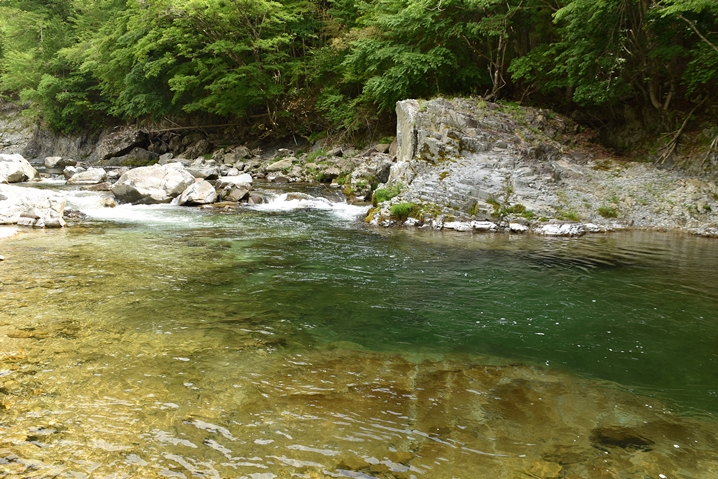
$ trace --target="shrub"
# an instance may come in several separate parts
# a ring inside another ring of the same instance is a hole
[[[416,205],[412,203],[407,202],[403,202],[391,206],[390,210],[391,216],[401,221],[404,221],[415,211]]]
[[[378,204],[391,199],[398,195],[401,191],[401,184],[398,183],[390,187],[377,189],[372,195],[372,203],[375,208]]]
[[[597,213],[601,216],[605,218],[615,218],[618,216],[618,212],[617,212],[616,208],[603,206],[598,208]]]

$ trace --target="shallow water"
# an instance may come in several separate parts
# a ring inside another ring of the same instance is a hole
[[[718,477],[718,356],[717,287],[718,242],[680,235],[633,232],[572,239],[368,229],[357,219],[362,209],[337,203],[331,193],[313,189],[311,198],[277,201],[260,207],[221,211],[166,206],[101,208],[99,195],[70,190],[71,203],[92,217],[61,231],[32,231],[0,242],[0,302],[0,477],[181,477],[234,478],[315,477],[403,478],[548,477]]]

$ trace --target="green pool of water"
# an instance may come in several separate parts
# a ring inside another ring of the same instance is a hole
[[[12,477],[282,477],[661,477],[717,477],[718,463],[715,415],[718,411],[718,242],[683,235],[629,232],[562,240],[500,234],[476,235],[426,231],[369,229],[342,210],[267,209],[215,212],[165,207],[118,210],[112,217],[82,221],[63,231],[29,232],[1,242],[0,285],[0,395],[0,468]]]

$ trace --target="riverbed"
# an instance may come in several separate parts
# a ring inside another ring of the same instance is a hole
[[[718,477],[718,242],[679,234],[634,231],[561,239],[499,233],[485,234],[369,228],[361,220],[366,208],[344,204],[329,189],[308,188],[299,200],[268,189],[269,204],[227,210],[155,206],[101,207],[101,194],[67,189],[70,204],[90,216],[62,230],[27,231],[0,243],[0,396],[0,477],[142,478],[179,477],[271,479],[288,477],[423,478],[709,478]]]

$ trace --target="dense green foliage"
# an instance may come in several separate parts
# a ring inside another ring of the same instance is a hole
[[[202,115],[256,123],[265,131],[281,129],[307,134],[323,130],[358,131],[380,117],[390,115],[396,100],[444,95],[481,95],[490,100],[507,99],[549,106],[562,111],[591,107],[592,114],[619,120],[627,106],[638,112],[652,111],[665,120],[677,112],[689,112],[696,104],[715,105],[718,76],[718,2],[709,0],[143,0],[0,0],[0,93],[32,104],[34,112],[55,129],[69,131],[96,126],[110,119],[139,120]]]

